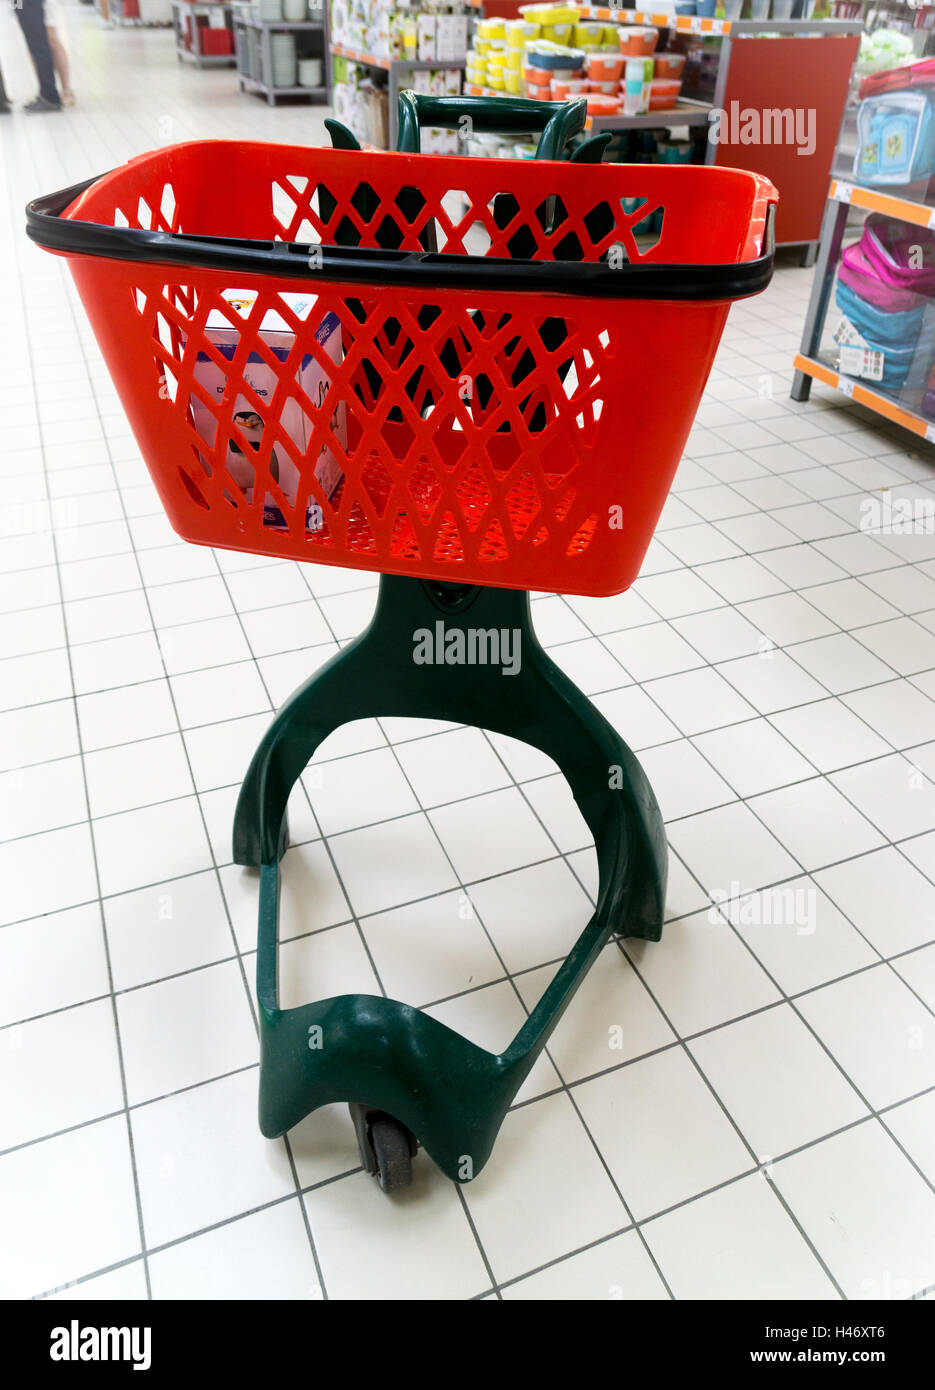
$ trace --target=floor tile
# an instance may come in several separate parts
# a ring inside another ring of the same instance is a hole
[[[888,847],[817,873],[815,880],[878,951],[886,957],[929,943],[935,938],[935,886],[908,860],[896,850]]]
[[[893,841],[929,830],[935,823],[935,787],[909,759],[897,754],[831,775],[831,780],[864,815]]]
[[[935,1174],[935,1092],[930,1092],[887,1111],[883,1123],[906,1153],[931,1183]]]
[[[511,789],[491,793],[433,811],[429,816],[463,884],[552,857],[555,851],[551,841],[517,790]]]
[[[504,970],[480,922],[461,892],[457,892],[433,898],[385,913],[367,917],[362,922],[362,931],[383,985],[390,997],[418,1006],[454,995],[502,977]]]
[[[629,1224],[626,1213],[575,1109],[566,1094],[544,1097],[508,1114],[491,1159],[475,1181],[465,1189],[466,1203],[497,1280],[512,1279]],[[569,1172],[576,1174],[573,1183],[568,1180]]]
[[[592,915],[592,907],[582,887],[563,859],[555,858],[534,866],[483,880],[471,886],[469,898],[509,972],[513,973],[562,958],[568,953]]]
[[[0,1026],[68,1007],[109,992],[107,961],[99,906],[96,902],[61,912],[51,913],[29,921],[6,926],[0,933]]]
[[[410,741],[400,748],[398,755],[403,772],[424,809],[498,789],[511,783],[510,776],[481,732],[476,729],[461,729],[427,738]]]
[[[749,703],[758,713],[766,715],[822,698],[825,693],[821,685],[799,666],[793,658],[798,649],[794,647],[788,655],[763,639],[757,654],[725,662],[718,666],[718,671]]]
[[[5,923],[63,910],[73,904],[80,905],[96,897],[98,892],[90,828],[85,824],[35,835],[0,846],[0,879],[5,886],[0,913]],[[56,865],[56,873],[50,876],[48,869],[50,862]]]
[[[626,941],[626,950],[654,998],[682,1038],[777,1002],[780,994],[740,938],[714,908],[668,923],[665,930],[666,950],[654,950],[655,943],[635,940]]]
[[[716,671],[707,668],[648,682],[645,690],[684,734],[690,735],[727,725],[752,716],[756,712]]]
[[[694,740],[695,746],[740,796],[746,797],[810,777],[814,771],[813,764],[806,758],[765,719],[751,719],[705,734],[699,734]]]
[[[842,701],[830,698],[773,714],[771,722],[819,771],[825,773],[886,754],[890,751],[890,746],[867,724],[853,714]]]
[[[597,1300],[610,1299],[658,1300],[670,1297],[636,1231],[631,1231],[603,1241],[504,1288],[501,1296],[507,1301]]]
[[[586,1082],[574,1089],[575,1099],[635,1219],[642,1220],[755,1167],[753,1160],[697,1071],[681,1049],[676,1047]]]
[[[649,623],[643,626],[608,634],[604,639],[605,644],[634,680],[642,682],[703,666],[703,660],[694,647],[674,630],[674,626],[667,623]]]
[[[0,1071],[0,1150],[7,1150],[121,1110],[123,1098],[113,1010],[108,998],[46,1015],[2,1032],[0,1041],[5,1063]]]
[[[935,730],[935,701],[906,680],[877,684],[867,689],[856,690],[842,697],[844,703],[868,725],[897,749],[910,747],[929,738]]]
[[[177,732],[178,726],[168,684],[163,680],[142,683],[78,697],[77,706],[83,749],[87,751]]]
[[[86,754],[84,762],[91,816],[101,817],[151,804],[188,796],[195,792],[183,741],[178,733],[154,739],[147,739]]]
[[[95,822],[94,833],[102,893],[107,896],[204,869],[210,865],[210,853],[196,798],[191,796],[99,819]]]
[[[814,590],[808,590],[807,598],[791,592],[754,600],[740,605],[740,612],[773,642],[782,647],[830,634],[834,630],[831,621],[818,610],[811,601]]]
[[[723,1026],[690,1041],[688,1047],[744,1136],[762,1162],[802,1146],[868,1115],[868,1108],[790,1005],[779,1005]],[[801,1085],[803,1075],[810,1079],[807,1088]]]
[[[322,1294],[299,1199],[293,1198],[213,1229],[200,1236],[172,1246],[150,1257],[149,1267],[154,1299],[190,1300],[248,1299],[253,1300],[318,1300]]]
[[[907,1098],[935,1084],[935,1019],[888,966],[880,965],[803,996],[798,1005],[804,1017],[872,1106],[878,1108]]]
[[[871,1120],[786,1159],[774,1167],[776,1186],[848,1299],[875,1300],[904,1299],[935,1282],[935,1196],[877,1121]],[[874,1192],[873,1201],[867,1201],[867,1192]]]
[[[0,1215],[7,1258],[0,1267],[0,1289],[6,1298],[32,1297],[139,1254],[141,1247],[126,1117],[120,1115],[87,1125],[0,1157]]]
[[[298,1007],[315,1000],[350,993],[380,994],[380,984],[356,924],[348,923],[282,943],[279,952],[279,1003],[284,1008]],[[248,975],[252,974],[254,958],[248,957]]]
[[[256,1069],[250,1069],[133,1109],[131,1117],[146,1246],[151,1250],[293,1194],[294,1185],[282,1140],[265,1141],[256,1133]]]
[[[640,686],[632,685],[625,688],[594,696],[594,704],[634,751],[638,751],[679,738],[679,731]]]
[[[673,847],[705,889],[725,900],[797,875],[800,867],[779,842],[745,806],[736,803],[678,821],[669,829]]]
[[[752,798],[750,807],[806,870],[811,870],[846,859],[882,845],[883,838],[869,821],[862,816],[828,780],[812,779]]]
[[[234,940],[215,873],[209,870],[105,899],[103,907],[114,990],[121,991],[187,972],[234,954]]]
[[[615,942],[604,948],[563,1017],[549,1043],[549,1053],[565,1082],[574,1082],[670,1044],[675,1039],[672,1031],[630,963],[621,953]],[[515,983],[527,1008],[532,1011],[556,973],[552,965],[519,976]]]
[[[735,800],[736,793],[694,746],[687,740],[679,740],[641,752],[640,760],[660,807],[664,820],[668,823]]]
[[[892,671],[845,631],[829,637],[821,637],[812,642],[801,642],[789,650],[789,655],[834,695],[842,695],[868,685],[873,685],[880,681],[892,681]]]
[[[338,871],[352,907],[359,914],[377,912],[456,887],[456,877],[425,816],[413,815],[379,826],[349,832],[332,838],[330,845]]]
[[[426,1299],[443,1300],[472,1298],[490,1288],[490,1281],[454,1185],[443,1178],[428,1162],[413,1165],[413,1185],[389,1202],[370,1177],[363,1172],[307,1193],[304,1199],[329,1298],[345,1300]],[[439,1261],[433,1252],[445,1250],[445,1262]]]
[[[133,1106],[255,1063],[257,1054],[256,1033],[239,964],[231,961],[189,972],[123,993],[116,999],[129,1102]],[[203,1025],[206,1019],[212,1020],[209,1029]]]
[[[756,1174],[734,1182],[645,1225],[644,1235],[677,1299],[719,1300],[837,1298],[836,1290],[807,1244],[761,1175]]]

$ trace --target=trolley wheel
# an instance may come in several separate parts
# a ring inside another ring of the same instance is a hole
[[[370,1140],[376,1162],[378,1181],[383,1192],[390,1193],[410,1186],[412,1179],[412,1157],[409,1132],[402,1124],[389,1115],[373,1116],[370,1125]]]
[[[362,1164],[366,1172],[376,1175],[384,1193],[394,1191],[411,1185],[411,1160],[418,1150],[418,1141],[406,1126],[389,1114],[355,1103],[349,1103],[349,1110],[355,1129]]]

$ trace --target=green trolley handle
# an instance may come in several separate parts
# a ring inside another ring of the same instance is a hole
[[[581,97],[558,106],[554,103],[517,97],[433,96],[404,91],[399,94],[397,150],[406,153],[419,153],[421,149],[420,136],[421,127],[464,128],[464,122],[470,122],[470,129],[509,133],[541,132],[535,158],[539,160],[561,160],[568,142],[585,131],[587,112],[586,98]]]

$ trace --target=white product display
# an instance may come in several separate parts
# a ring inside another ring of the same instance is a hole
[[[267,23],[281,22],[283,18],[283,0],[257,0],[257,16],[260,21]]]
[[[429,13],[419,13],[417,20],[417,54],[419,61],[432,61],[436,56],[436,32],[437,28],[436,15]]]
[[[252,503],[255,473],[248,450],[258,451],[267,421],[253,399],[241,393],[233,403],[232,417],[242,439],[229,441],[225,466],[234,483]],[[298,397],[288,397],[277,411],[278,423],[301,455],[305,453],[311,436],[311,423]],[[306,353],[298,369],[297,384],[315,407],[323,404],[332,383],[329,374],[315,356]],[[295,335],[286,320],[272,309],[264,317],[259,333],[266,348],[281,361],[285,361],[294,347]],[[204,333],[222,359],[231,360],[240,342],[240,331],[220,310],[208,314]],[[251,352],[242,374],[260,403],[268,402],[280,386],[280,379],[258,352]],[[270,474],[291,507],[296,502],[299,484],[299,469],[287,453],[274,448],[270,457]],[[314,477],[328,500],[332,499],[343,478],[342,468],[332,449],[323,446],[314,464]],[[209,397],[222,399],[227,387],[227,373],[202,350],[195,365],[195,378]],[[342,360],[341,321],[329,312],[316,329],[316,343],[333,363]],[[218,419],[194,392],[190,400],[195,428],[208,445],[214,446]],[[257,299],[255,290],[224,290],[223,297],[242,318],[248,318]],[[315,297],[283,292],[281,298],[295,317],[304,322],[314,310]],[[331,418],[330,428],[343,449],[347,447],[346,410],[342,400]],[[264,502],[264,525],[281,528],[286,525],[280,506],[271,493]],[[322,508],[313,495],[309,497],[306,513],[307,530],[320,531],[323,521]]]
[[[310,88],[319,88],[323,82],[323,61],[319,58],[311,57],[298,60],[298,85]]]
[[[297,85],[297,58],[295,38],[293,33],[273,33],[270,37],[270,43],[272,66],[272,86],[276,88],[293,87]]]
[[[333,0],[330,13],[331,39],[333,43],[364,53],[371,57],[430,62],[463,62],[467,50],[468,17],[465,12],[466,0],[418,0],[408,6],[391,0]]]
[[[435,57],[440,61],[459,61],[464,59],[467,48],[467,15],[438,15],[436,24]]]
[[[306,0],[282,0],[283,18],[285,21],[293,23],[300,23],[306,21],[308,13]]]

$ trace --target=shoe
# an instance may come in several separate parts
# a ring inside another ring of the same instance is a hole
[[[52,102],[40,96],[33,101],[23,106],[23,111],[30,113],[40,113],[62,111],[62,101]]]
[[[75,96],[73,91],[71,89],[62,92],[62,104],[66,107],[71,107],[75,105]]]

